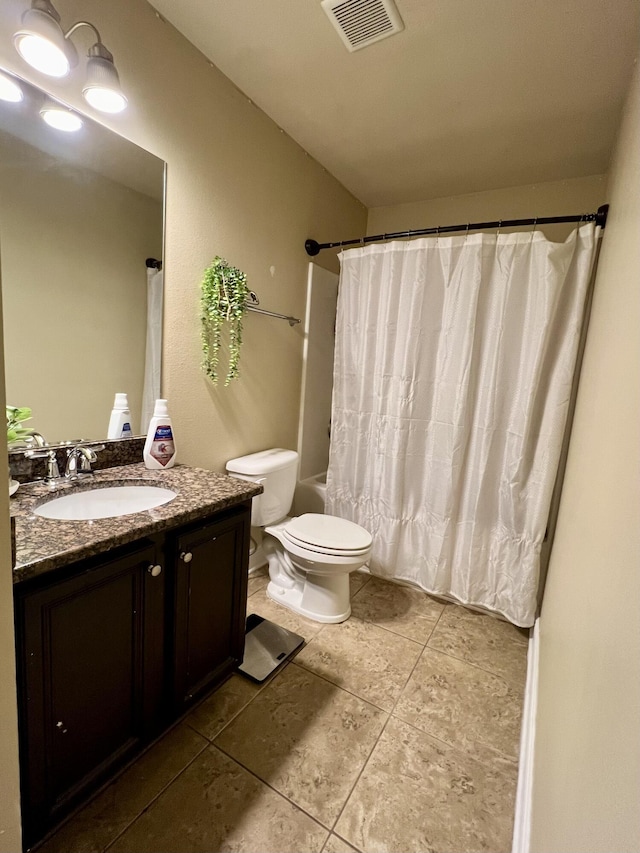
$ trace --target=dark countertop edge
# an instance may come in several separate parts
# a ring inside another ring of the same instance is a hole
[[[263,492],[263,486],[225,475],[189,466],[176,466],[175,470],[181,468],[207,476],[232,480],[240,490],[235,494],[209,500],[197,506],[184,509],[175,514],[165,518],[152,518],[148,515],[152,510],[136,513],[137,518],[135,526],[128,530],[112,535],[105,534],[102,538],[75,546],[67,546],[62,550],[50,555],[24,563],[17,563],[12,572],[14,586],[26,581],[71,564],[107,552],[111,549],[134,542],[147,536],[173,529],[205,518],[250,500]],[[35,506],[43,502],[40,497],[47,494],[41,483],[27,485],[38,487],[33,504]],[[117,477],[115,469],[103,469],[99,474],[106,475],[104,479]],[[139,465],[117,467],[118,473],[127,467],[133,475],[141,469]],[[144,471],[145,475],[153,475],[157,472]],[[84,522],[69,522],[73,524],[81,524]]]

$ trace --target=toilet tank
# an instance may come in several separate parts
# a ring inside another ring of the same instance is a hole
[[[226,466],[227,472],[233,476],[261,484],[264,490],[263,494],[253,498],[251,524],[258,527],[276,523],[286,517],[291,508],[297,477],[298,455],[295,451],[278,448],[274,448],[230,460]]]

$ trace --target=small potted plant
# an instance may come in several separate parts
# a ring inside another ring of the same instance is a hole
[[[33,430],[22,425],[26,421],[30,419],[32,413],[30,408],[26,407],[17,407],[6,405],[7,439],[7,446],[10,450],[14,444],[25,443],[32,434]],[[11,478],[9,470],[9,494],[12,495],[18,490],[19,483]]]
[[[7,437],[7,442],[8,448],[19,442],[24,442],[28,437],[32,435],[33,430],[22,425],[26,421],[32,418],[32,410],[27,407],[17,407],[6,405]]]
[[[215,385],[218,381],[218,366],[222,326],[227,323],[229,331],[229,363],[224,386],[239,375],[239,360],[242,341],[242,323],[249,293],[246,274],[234,267],[217,255],[205,271],[201,285],[201,336],[203,351],[203,369]]]

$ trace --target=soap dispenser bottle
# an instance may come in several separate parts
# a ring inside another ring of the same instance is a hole
[[[148,433],[144,447],[143,456],[145,466],[149,469],[166,469],[174,466],[176,459],[176,448],[174,439],[171,419],[168,413],[167,400],[157,399],[155,405],[154,414],[150,421]]]
[[[109,423],[107,435],[107,439],[111,439],[132,438],[131,417],[126,393],[116,393],[114,404]]]

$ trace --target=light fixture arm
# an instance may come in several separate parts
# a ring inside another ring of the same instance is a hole
[[[78,21],[63,35],[67,41],[73,33],[78,29],[82,27],[87,27],[91,29],[95,35],[96,39],[96,43],[88,49],[87,54],[88,58],[98,57],[107,61],[113,64],[113,56],[103,43],[97,27],[88,21]]]
[[[64,34],[64,38],[68,40],[72,34],[82,27],[87,27],[92,30],[96,37],[97,46],[101,47],[110,55],[103,57],[111,60],[112,62],[113,58],[109,51],[107,51],[102,42],[100,34],[96,27],[92,23],[85,21],[78,21],[70,27],[68,31]],[[101,55],[100,53],[95,55]]]

